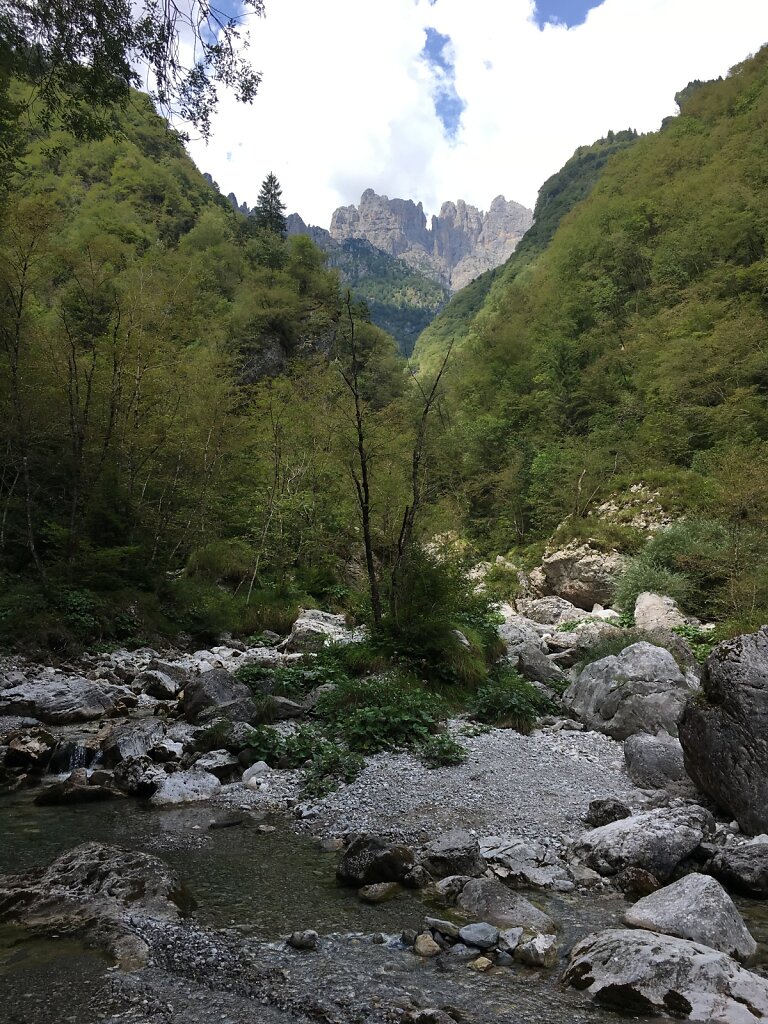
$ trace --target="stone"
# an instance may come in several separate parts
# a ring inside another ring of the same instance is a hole
[[[650,631],[660,629],[672,629],[685,625],[687,621],[686,617],[681,613],[676,602],[672,598],[649,592],[642,592],[636,599],[634,611],[635,627],[643,631]]]
[[[656,809],[609,823],[585,834],[572,845],[571,852],[579,861],[604,876],[615,875],[627,867],[638,867],[650,872],[662,881],[668,879],[676,867],[698,847],[702,840],[711,838],[715,829],[714,820],[709,812],[697,806]]]
[[[636,897],[643,897],[655,892],[662,887],[661,883],[655,875],[642,868],[630,866],[622,870],[615,876],[614,881],[617,888],[628,895]]]
[[[210,718],[213,713],[219,717],[228,718],[233,721],[250,722],[257,712],[249,688],[224,669],[213,669],[190,680],[185,687],[183,699],[183,710],[186,720],[195,725]]]
[[[311,951],[317,949],[319,938],[317,931],[310,929],[302,931],[295,931],[288,937],[287,941],[290,946],[298,950]]]
[[[688,701],[680,724],[680,738],[684,752],[686,769],[695,784],[733,818],[746,834],[756,834],[768,831],[768,627],[764,626],[755,633],[736,637],[717,646],[707,659],[702,678],[702,690],[695,700]]]
[[[101,745],[102,763],[108,767],[114,767],[126,759],[141,757],[145,755],[165,738],[166,725],[157,718],[148,718],[143,720],[122,722],[111,727]]]
[[[376,836],[362,835],[354,839],[342,853],[336,872],[337,879],[344,884],[359,887],[382,882],[404,882],[415,864],[414,851],[408,847],[391,844]]]
[[[52,759],[57,742],[53,734],[46,730],[39,727],[11,734],[5,756],[5,766],[9,768],[19,768],[33,772],[44,772]]]
[[[563,671],[536,645],[526,643],[517,648],[516,655],[509,658],[510,663],[526,680],[541,683],[548,687],[553,684],[564,684],[568,680]]]
[[[544,913],[519,894],[511,890],[497,879],[480,878],[468,881],[458,897],[457,906],[469,916],[477,920],[485,921],[502,929],[520,927],[537,932],[555,932],[554,922]]]
[[[459,935],[460,926],[454,922],[444,920],[427,916],[424,920],[425,930],[436,931],[447,938],[458,939]]]
[[[692,789],[692,784],[686,772],[682,747],[678,739],[663,733],[656,736],[639,733],[626,738],[624,745],[624,755],[628,776],[637,787],[648,789],[679,788],[679,783]]]
[[[477,838],[465,830],[455,829],[441,835],[424,846],[419,853],[419,862],[434,879],[458,875],[477,876],[483,873],[486,867]]]
[[[460,928],[459,933],[459,938],[464,944],[485,950],[495,947],[499,939],[499,931],[496,927],[485,922],[477,922]]]
[[[349,643],[362,638],[361,631],[348,628],[345,616],[312,609],[303,609],[294,623],[289,636],[278,646],[279,650],[303,653],[315,653],[322,650],[330,643]]]
[[[358,897],[364,902],[372,904],[377,904],[389,901],[395,898],[403,891],[401,885],[396,882],[383,882],[361,887],[357,893]]]
[[[548,968],[556,965],[558,960],[558,952],[557,941],[554,935],[548,934],[538,934],[527,940],[518,944],[514,951],[514,958],[529,966],[544,968]]]
[[[274,721],[282,721],[303,718],[305,714],[305,707],[285,697],[272,695],[269,699],[270,714]]]
[[[90,785],[87,777],[78,777],[77,773],[73,772],[69,779],[56,783],[43,789],[35,798],[34,803],[39,806],[59,806],[100,801],[111,799],[114,795],[110,788],[94,784]]]
[[[440,899],[449,904],[455,904],[457,899],[466,883],[470,880],[469,876],[459,875],[454,875],[437,881],[434,885],[435,895]]]
[[[620,741],[636,733],[656,733],[664,731],[671,735],[677,735],[677,724],[687,699],[691,694],[691,687],[670,653],[666,650],[642,641],[625,648],[618,656],[611,655],[587,666],[562,696],[563,704],[589,728],[606,734]]]
[[[743,845],[726,847],[718,851],[706,866],[705,870],[733,890],[744,895],[757,899],[768,899],[768,841],[747,843]]]
[[[624,913],[624,922],[632,926],[690,940],[723,952],[743,962],[750,960],[755,954],[757,945],[729,896],[717,880],[705,875],[691,874],[642,898]]]
[[[611,798],[591,800],[584,819],[587,824],[595,828],[600,827],[614,821],[630,817],[632,813],[629,807],[617,800]]]
[[[416,938],[413,947],[414,951],[418,956],[426,958],[434,957],[441,952],[441,948],[429,933],[421,933]]]
[[[193,768],[187,771],[176,772],[161,778],[156,791],[149,800],[154,806],[168,806],[209,800],[221,787],[220,780],[210,773]]]
[[[497,627],[498,633],[506,648],[506,658],[511,661],[517,658],[518,653],[522,647],[536,648],[542,653],[546,653],[546,644],[541,634],[541,625],[515,613],[511,613],[505,616],[505,621]]]
[[[493,961],[487,957],[481,956],[469,963],[468,967],[473,970],[483,973],[489,970],[493,965]]]
[[[158,670],[146,670],[138,675],[134,681],[134,687],[142,692],[159,700],[174,700],[182,687],[178,680],[165,672]]]
[[[590,611],[595,604],[606,605],[611,603],[619,578],[626,567],[627,558],[615,550],[605,552],[588,543],[573,541],[564,548],[547,555],[543,558],[541,566],[545,579],[546,593],[562,598],[583,610]]]
[[[575,607],[571,602],[559,597],[551,596],[538,598],[518,600],[516,604],[526,617],[535,622],[543,625],[558,626],[571,622],[578,622],[586,616],[584,610]]]
[[[126,687],[80,677],[70,677],[59,674],[54,674],[25,682],[0,691],[0,715],[30,716],[46,724],[66,724],[110,717],[136,704],[136,696]]]
[[[625,1014],[668,1017],[706,1024],[752,1024],[768,1017],[768,981],[746,970],[726,954],[692,941],[642,930],[611,929],[586,937],[574,947],[569,964],[563,976],[564,983],[587,993],[599,1005]]]
[[[114,783],[120,790],[128,795],[143,798],[149,798],[156,792],[161,782],[166,776],[165,770],[152,761],[150,757],[145,755],[140,757],[129,757],[120,762],[116,767],[113,774]]]
[[[197,770],[210,773],[223,782],[229,781],[240,774],[240,766],[236,757],[224,749],[212,751],[200,757],[195,761],[194,768]]]
[[[145,965],[149,950],[146,944],[136,933],[136,927],[142,920],[156,923],[177,921],[184,893],[178,877],[161,859],[145,853],[90,842],[81,845],[57,858],[47,868],[38,868],[24,874],[0,878],[0,921],[20,924],[32,934],[46,936],[79,936],[110,953],[124,970],[132,970]]]
[[[471,959],[477,956],[477,948],[471,948],[460,942],[456,942],[454,945],[450,946],[446,952],[451,956],[460,959]]]
[[[243,772],[241,780],[244,784],[248,784],[253,780],[260,780],[271,771],[270,767],[265,761],[258,761]]]
[[[498,945],[500,949],[510,953],[514,952],[521,940],[524,932],[522,927],[503,929],[499,934]]]

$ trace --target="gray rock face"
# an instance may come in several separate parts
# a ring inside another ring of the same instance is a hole
[[[711,814],[701,807],[691,806],[651,810],[628,818],[617,820],[586,833],[572,847],[572,854],[589,867],[605,876],[611,876],[631,867],[644,869],[661,880],[668,879],[674,870],[701,842],[714,834],[715,824]]]
[[[143,965],[148,949],[135,932],[135,925],[142,920],[173,921],[178,917],[181,885],[175,873],[156,857],[140,852],[132,852],[96,843],[86,843],[59,857],[47,867],[19,875],[0,878],[0,921],[16,922],[38,935],[81,935],[112,954],[124,969],[130,970]]]
[[[690,940],[723,952],[743,962],[754,957],[757,946],[731,899],[721,885],[712,877],[696,874],[691,874],[639,900],[624,915],[624,921],[632,926]]]
[[[159,783],[156,791],[149,800],[154,806],[168,806],[209,800],[221,788],[221,781],[214,775],[201,769],[194,768],[187,771],[174,772],[173,774],[160,776]]]
[[[420,852],[419,861],[434,879],[438,879],[454,875],[476,876],[482,874],[486,867],[477,838],[466,831],[457,829],[445,833],[426,845]]]
[[[554,596],[545,596],[531,599],[520,599],[515,603],[525,616],[534,622],[544,625],[559,626],[569,622],[576,622],[584,618],[584,611],[563,598]]]
[[[108,767],[117,765],[124,760],[143,756],[164,739],[166,730],[163,722],[155,718],[150,718],[133,722],[125,722],[115,725],[102,743],[102,762]]]
[[[92,720],[117,714],[121,709],[136,706],[136,697],[128,688],[90,679],[54,675],[34,680],[0,691],[0,714],[9,715],[31,716],[47,724],[64,724]]]
[[[506,887],[503,883],[495,879],[480,878],[467,882],[458,898],[457,906],[468,915],[478,920],[482,920],[502,929],[521,927],[529,931],[545,933],[555,933],[555,925],[551,918],[520,895]]]
[[[344,884],[359,887],[384,882],[403,882],[415,866],[415,857],[413,851],[408,847],[392,845],[377,837],[364,835],[353,840],[343,853],[336,871],[337,878]]]
[[[548,593],[562,598],[589,612],[595,604],[608,605],[612,600],[616,585],[626,563],[626,559],[616,551],[604,552],[588,544],[573,542],[564,548],[548,555],[542,561],[542,567]]]
[[[731,889],[756,899],[768,899],[768,842],[754,842],[740,846],[727,847],[719,851],[707,865],[706,870]]]
[[[628,647],[617,656],[612,655],[587,666],[564,694],[563,703],[590,728],[604,733],[615,739],[624,739],[636,733],[654,734],[663,731],[676,736],[678,719],[692,690],[669,652],[645,642],[639,642]]]
[[[568,681],[563,671],[540,650],[539,646],[525,643],[518,648],[516,657],[509,658],[510,662],[525,679],[546,685],[557,684],[564,684]]]
[[[685,769],[683,753],[679,740],[664,733],[657,736],[639,733],[627,738],[624,745],[624,755],[628,775],[637,787],[649,789],[661,789],[678,784],[691,784]]]
[[[255,715],[255,709],[249,688],[224,669],[213,669],[189,681],[184,690],[183,709],[187,721],[196,724],[209,719],[214,714],[218,717],[224,717],[234,721],[249,722]]]
[[[768,626],[755,633],[737,637],[717,646],[707,661],[702,679],[702,699],[688,702],[680,723],[680,735],[688,773],[699,787],[736,819],[743,831],[753,835],[768,831]]]
[[[375,246],[455,290],[464,286],[484,271],[500,265],[507,260],[532,222],[532,212],[516,203],[506,201],[503,196],[496,197],[485,215],[463,201],[443,203],[439,216],[433,216],[429,229],[421,203],[377,195],[371,188],[363,193],[359,206],[340,207],[333,213],[330,236],[339,243],[351,238],[364,238]]]
[[[768,981],[749,972],[725,954],[698,943],[643,930],[612,929],[587,937],[574,947],[569,965],[563,976],[564,983],[586,992],[600,1005],[635,1015],[658,1015],[707,1024],[753,1024],[768,1017]]]
[[[165,773],[163,769],[152,761],[148,755],[125,758],[117,766],[113,774],[114,783],[123,792],[129,795],[145,798],[151,797],[157,790],[160,783],[165,777]]]
[[[148,695],[160,700],[174,700],[183,685],[176,679],[167,673],[157,669],[143,671],[134,679],[134,686]]]
[[[321,650],[330,643],[348,643],[363,637],[361,631],[348,628],[344,616],[312,609],[302,610],[292,627],[291,633],[279,647],[280,650],[301,653],[314,653]]]
[[[649,631],[660,629],[672,629],[686,624],[686,619],[673,599],[669,597],[648,592],[643,592],[637,596],[634,612],[635,624],[638,629]]]

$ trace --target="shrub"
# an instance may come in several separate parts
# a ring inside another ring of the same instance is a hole
[[[416,746],[439,729],[440,722],[445,718],[445,706],[437,697],[403,679],[390,677],[365,680],[352,680],[338,686],[336,690],[321,697],[317,707],[318,715],[329,722],[333,728],[347,743],[352,750],[369,754],[381,751]]]
[[[304,770],[304,790],[308,795],[318,797],[325,795],[337,788],[339,784],[351,782],[363,768],[364,762],[362,757],[340,744],[324,741],[317,749],[309,764]]]
[[[712,630],[702,630],[694,626],[684,625],[677,627],[673,627],[672,631],[683,638],[689,645],[697,661],[703,664],[714,648],[720,641],[720,637]]]
[[[467,757],[467,750],[446,731],[442,731],[434,735],[430,736],[420,745],[419,752],[420,758],[427,767],[455,766],[464,763]]]
[[[251,729],[247,736],[246,744],[255,761],[262,760],[271,766],[278,766],[285,750],[283,737],[273,728],[267,725],[260,725]]]
[[[232,722],[226,718],[222,718],[196,733],[193,740],[194,749],[201,753],[207,753],[214,750],[228,749]]]
[[[198,577],[214,583],[226,583],[235,586],[241,583],[251,573],[253,566],[254,554],[250,546],[244,541],[238,539],[222,540],[214,541],[192,552],[187,561],[187,573],[190,578]]]
[[[616,602],[626,613],[633,612],[638,595],[643,592],[648,591],[671,597],[681,605],[685,604],[690,591],[689,582],[683,574],[673,571],[656,561],[648,554],[646,549],[643,553],[629,563],[619,581],[616,592]]]
[[[524,734],[530,733],[540,715],[554,711],[554,706],[551,701],[530,683],[525,680],[514,670],[506,668],[479,689],[473,701],[472,710],[473,715],[482,722],[513,729]]]

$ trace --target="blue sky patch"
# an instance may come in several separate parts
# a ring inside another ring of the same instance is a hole
[[[536,0],[535,21],[542,27],[547,23],[563,23],[569,27],[573,27],[583,23],[589,10],[600,6],[603,0]]]
[[[450,36],[442,34],[430,26],[426,31],[426,40],[421,55],[435,73],[435,82],[432,95],[436,113],[442,123],[447,138],[454,139],[459,129],[461,116],[466,104],[457,93],[455,85],[455,69]]]

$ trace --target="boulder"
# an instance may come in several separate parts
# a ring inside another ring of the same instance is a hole
[[[714,834],[715,824],[711,814],[703,808],[694,806],[655,809],[606,824],[583,835],[571,848],[572,855],[603,876],[615,875],[629,867],[641,868],[663,881],[670,877],[675,868],[698,847],[701,842]]]
[[[563,695],[563,702],[587,727],[604,733],[615,739],[624,739],[636,733],[656,733],[664,731],[671,735],[677,735],[677,723],[692,689],[669,652],[646,642],[639,642],[627,647],[617,656],[611,655],[587,666]]]
[[[319,936],[316,930],[309,929],[302,931],[295,931],[288,937],[287,942],[293,948],[299,950],[311,951],[317,948],[319,940]]]
[[[546,653],[546,645],[542,635],[542,626],[521,615],[510,613],[505,616],[505,621],[498,626],[498,633],[506,648],[506,654],[509,659],[514,658],[523,646],[529,646],[536,647],[541,653]]]
[[[174,700],[181,689],[183,684],[171,675],[158,669],[142,671],[134,680],[134,687],[142,692],[159,700]]]
[[[558,952],[557,941],[554,935],[549,935],[538,934],[529,939],[518,944],[514,951],[514,958],[529,966],[544,968],[548,968],[556,965],[558,960]]]
[[[128,795],[143,798],[149,798],[156,792],[160,783],[166,776],[165,771],[148,756],[143,756],[126,758],[118,764],[114,771],[113,776],[114,783],[120,790]]]
[[[194,724],[209,720],[214,716],[227,718],[234,722],[249,722],[255,716],[256,710],[249,687],[223,669],[212,669],[190,680],[184,689],[183,710],[186,720]]]
[[[160,777],[156,792],[151,796],[150,801],[154,806],[168,806],[209,800],[221,787],[221,783],[217,777],[211,773],[195,768],[186,771],[182,771]]]
[[[415,940],[413,947],[415,954],[421,957],[430,958],[439,955],[442,951],[440,947],[431,934],[425,932],[418,935]]]
[[[611,929],[585,938],[575,946],[563,978],[565,984],[588,993],[597,1004],[625,1014],[668,1017],[707,1024],[753,1024],[768,1017],[768,981],[749,972],[726,954],[692,941],[642,930]]]
[[[34,772],[44,772],[51,761],[57,742],[54,736],[47,730],[40,728],[35,728],[10,735],[5,758],[5,766],[9,768],[18,768]]]
[[[585,611],[576,607],[569,601],[553,596],[531,599],[521,599],[516,602],[518,609],[528,618],[534,622],[551,626],[558,626],[568,622],[575,622],[585,618]]]
[[[113,716],[126,708],[136,706],[136,696],[126,686],[116,686],[100,681],[54,674],[25,682],[16,686],[0,691],[0,714],[30,716],[48,724],[66,724]]]
[[[591,800],[584,819],[586,823],[594,828],[598,828],[611,822],[631,817],[632,812],[629,807],[617,800],[610,798]]]
[[[595,604],[608,605],[612,600],[618,580],[626,565],[626,558],[615,550],[604,552],[588,543],[581,544],[573,541],[564,548],[544,557],[541,566],[545,579],[546,592],[564,599],[581,609],[590,611]]]
[[[476,922],[460,928],[458,935],[462,942],[468,946],[473,946],[484,950],[493,948],[497,945],[499,938],[499,930],[494,926],[485,922]]]
[[[67,780],[61,781],[45,788],[35,797],[34,803],[39,806],[59,806],[100,801],[111,799],[114,795],[112,790],[104,786],[96,784],[90,784],[84,770],[81,777],[79,772],[73,772]]]
[[[102,743],[101,750],[103,764],[109,767],[114,766],[127,759],[142,757],[163,740],[166,732],[165,724],[161,720],[154,718],[148,718],[143,720],[122,722],[113,726]]]
[[[677,604],[672,598],[649,592],[642,592],[636,599],[634,611],[635,627],[640,630],[649,631],[661,629],[671,629],[685,625],[687,620],[679,609]]]
[[[510,664],[527,680],[544,684],[544,685],[563,684],[567,683],[567,677],[559,667],[536,645],[525,643],[520,646],[514,655],[509,657]]]
[[[362,835],[355,838],[343,852],[336,870],[337,879],[344,884],[354,886],[358,888],[382,882],[404,882],[416,864],[413,850],[409,847],[393,845],[378,837],[369,835]]]
[[[567,668],[572,667],[578,662],[586,662],[592,648],[608,639],[619,637],[622,631],[613,624],[599,617],[591,616],[577,623],[571,628],[559,628],[546,636],[546,647],[550,655],[557,658],[557,664]]]
[[[443,834],[423,847],[419,854],[419,862],[433,878],[438,879],[453,875],[477,876],[483,873],[486,867],[477,838],[465,830],[455,829]]]
[[[555,932],[555,925],[551,918],[519,894],[511,890],[497,879],[472,879],[465,884],[457,901],[457,906],[466,914],[476,920],[482,920],[503,929],[521,927],[529,931],[547,933]]]
[[[704,869],[734,891],[756,899],[768,899],[768,841],[747,843],[743,845],[726,847],[718,851]]]
[[[21,875],[0,878],[0,921],[18,923],[33,934],[49,936],[71,935],[84,938],[90,943],[110,952],[124,969],[134,969],[146,963],[149,948],[137,933],[141,921],[172,922],[178,919],[182,888],[176,874],[161,860],[148,854],[90,842],[81,845],[56,859],[46,868],[39,868]]]
[[[296,719],[304,717],[305,713],[304,706],[293,701],[288,698],[280,696],[271,696],[269,699],[271,716],[274,721],[282,721]]]
[[[358,898],[365,903],[376,904],[387,902],[397,897],[403,891],[399,882],[383,882],[361,887],[357,892]]]
[[[736,637],[717,646],[708,659],[703,673],[701,694],[686,705],[680,724],[680,737],[688,773],[698,787],[735,819],[745,833],[754,834],[768,831],[768,626],[755,633]]]
[[[692,784],[685,770],[683,751],[679,740],[665,733],[655,736],[639,733],[626,738],[624,745],[624,755],[628,775],[635,785],[643,789],[686,788],[693,789]]]
[[[638,900],[624,915],[624,921],[631,926],[691,940],[721,951],[743,962],[753,958],[758,945],[750,934],[733,902],[718,881],[706,875],[690,874]]]
[[[196,770],[209,773],[223,782],[229,781],[240,775],[240,765],[237,757],[225,750],[214,750],[198,758],[193,765]]]
[[[292,627],[290,635],[278,646],[281,650],[305,653],[315,653],[332,643],[349,643],[362,638],[361,631],[348,628],[344,616],[312,609],[302,610]]]

